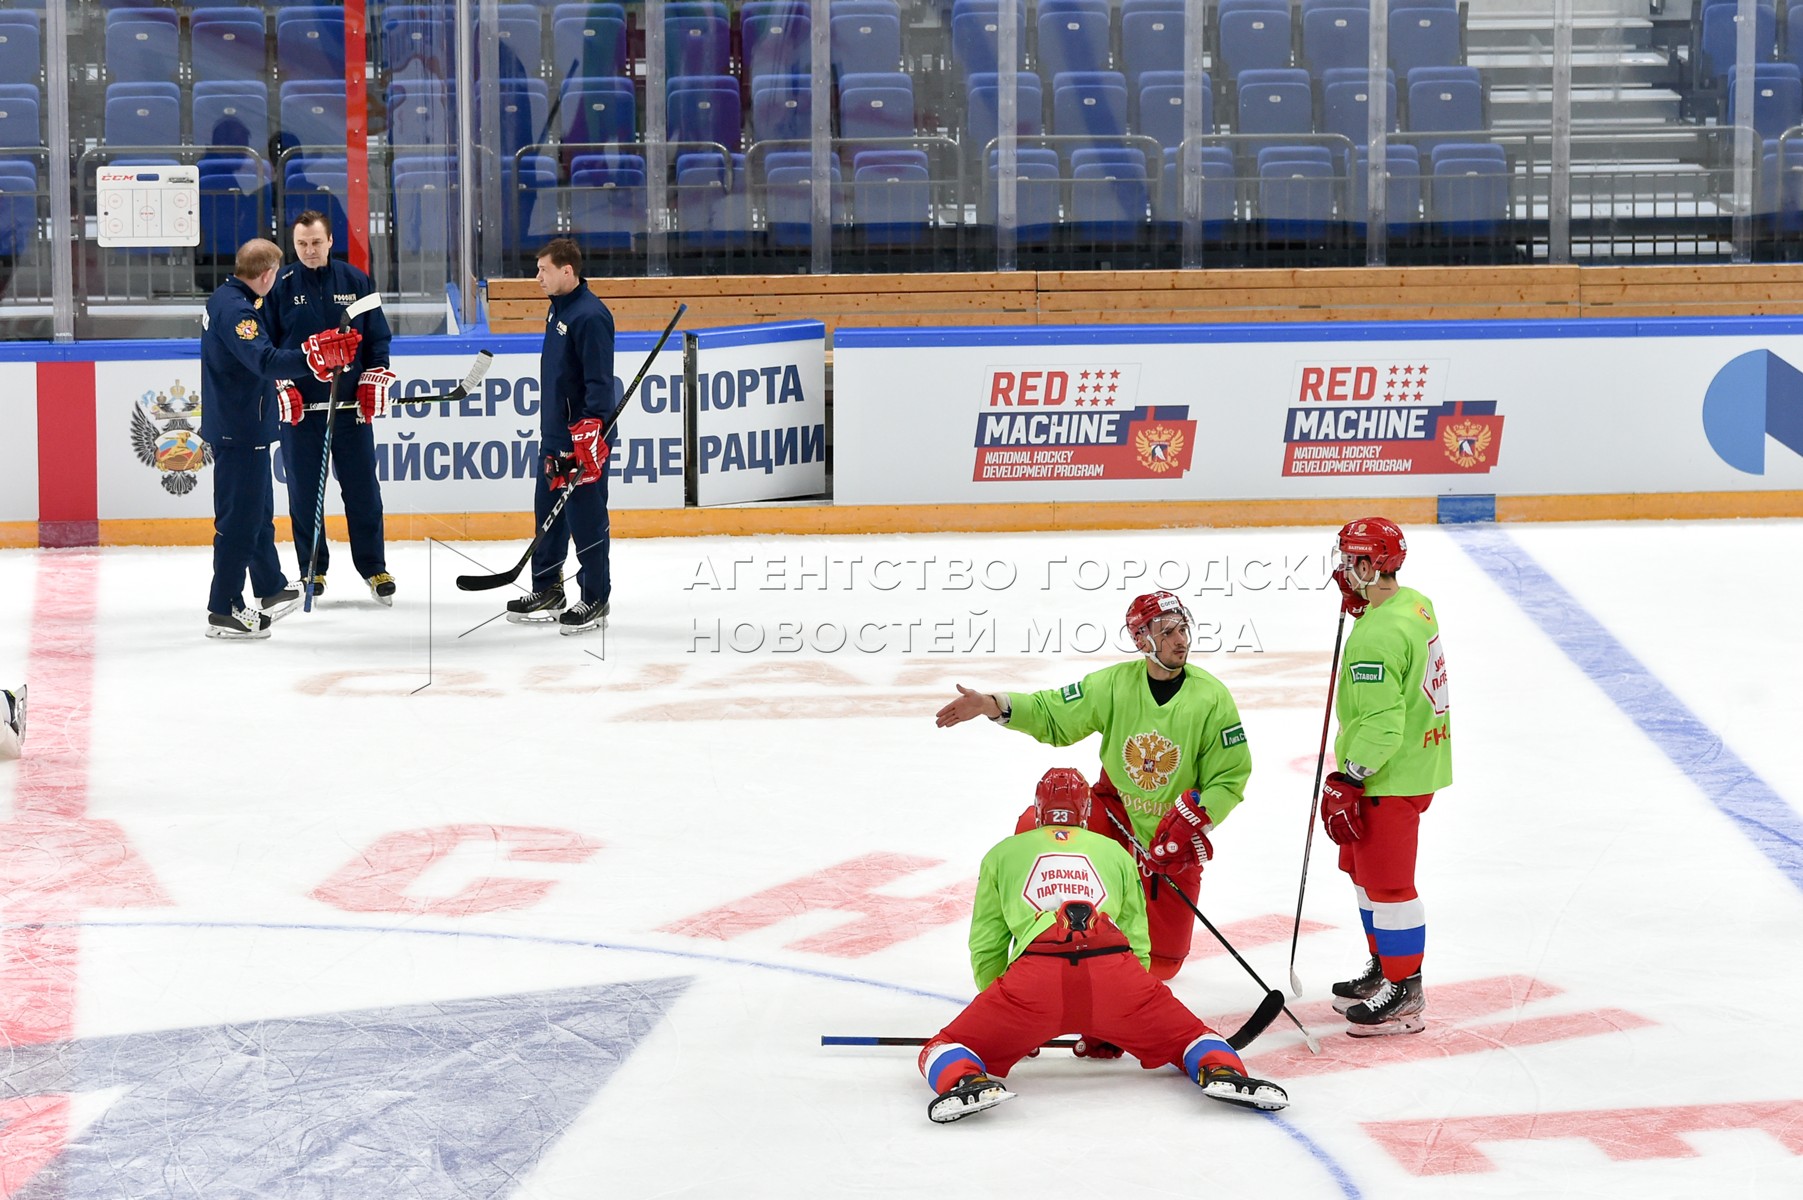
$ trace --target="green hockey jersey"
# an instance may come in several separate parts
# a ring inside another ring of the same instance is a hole
[[[1335,762],[1342,766],[1349,760],[1375,772],[1363,781],[1368,795],[1419,795],[1433,793],[1452,783],[1449,696],[1444,650],[1432,602],[1418,591],[1405,587],[1357,619],[1345,645],[1335,706],[1339,729],[1335,744]]]
[[[977,990],[985,990],[1034,939],[1056,923],[1058,909],[1066,901],[1086,901],[1113,920],[1144,967],[1149,965],[1149,939],[1144,894],[1137,868],[1128,852],[1114,840],[1078,827],[1046,826],[1013,835],[992,847],[982,860],[968,940]]]
[[[1250,751],[1235,703],[1224,684],[1203,669],[1186,664],[1183,685],[1163,707],[1152,698],[1145,662],[1137,659],[1103,668],[1064,688],[1008,695],[1012,710],[1008,725],[1044,743],[1066,747],[1098,731],[1102,736],[1101,763],[1119,793],[1140,842],[1147,843],[1180,794],[1195,788],[1212,821],[1218,826],[1242,800],[1251,771]]]

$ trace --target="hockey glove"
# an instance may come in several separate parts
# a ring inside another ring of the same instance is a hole
[[[274,382],[278,404],[278,413],[282,422],[291,425],[298,424],[304,417],[304,403],[302,395],[292,380],[281,379]]]
[[[1343,613],[1351,616],[1356,620],[1367,610],[1368,600],[1353,588],[1343,569],[1337,569],[1330,574],[1342,595],[1341,608]]]
[[[361,373],[357,389],[357,401],[359,413],[359,422],[366,424],[375,419],[387,415],[389,407],[389,389],[396,379],[396,375],[385,368],[372,368]]]
[[[1346,845],[1363,838],[1364,826],[1362,815],[1363,786],[1344,773],[1336,771],[1328,775],[1321,792],[1321,817],[1328,835],[1335,844]]]
[[[1097,1059],[1117,1059],[1123,1056],[1123,1049],[1111,1043],[1084,1034],[1078,1040],[1072,1050],[1074,1057]]]
[[[544,473],[547,480],[548,490],[556,491],[572,483],[575,479],[577,461],[574,455],[547,455],[544,460]]]
[[[1200,870],[1212,857],[1212,845],[1206,834],[1213,826],[1197,790],[1192,789],[1179,796],[1154,833],[1149,852],[1156,866],[1166,872]]]
[[[589,483],[599,478],[610,453],[610,447],[602,437],[601,420],[590,417],[570,426],[574,458],[584,471],[580,483]]]
[[[356,330],[329,330],[314,334],[301,344],[311,371],[315,378],[322,382],[330,381],[337,369],[347,365],[354,359],[361,336]]]

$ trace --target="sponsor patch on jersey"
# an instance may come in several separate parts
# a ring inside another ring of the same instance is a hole
[[[1236,724],[1221,732],[1221,742],[1223,749],[1246,744],[1246,736],[1243,729],[1243,724]]]
[[[250,341],[256,339],[258,331],[257,322],[253,319],[246,319],[239,322],[234,329],[240,340]]]
[[[1384,681],[1385,677],[1384,663],[1379,662],[1356,662],[1350,664],[1349,669],[1350,673],[1349,678],[1352,683],[1379,683]]]
[[[567,335],[568,331],[567,325],[561,321],[556,322],[556,328],[559,335]]]
[[[1082,686],[1080,682],[1067,685],[1060,690],[1060,696],[1064,702],[1071,703],[1081,699],[1083,693]]]
[[[336,303],[348,306],[358,298],[355,294],[335,294],[333,298]]]
[[[1063,842],[1070,840],[1071,833],[1069,829],[1063,828],[1056,828],[1053,832],[1054,841]]]
[[[1418,606],[1417,611],[1424,621],[1431,623],[1434,621],[1433,615],[1423,606]]]

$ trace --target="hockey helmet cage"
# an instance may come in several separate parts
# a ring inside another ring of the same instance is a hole
[[[1055,825],[1086,826],[1091,807],[1091,788],[1084,775],[1077,769],[1066,767],[1049,769],[1036,786],[1034,805],[1038,826]]]
[[[1338,544],[1343,566],[1348,569],[1358,557],[1369,558],[1377,573],[1394,575],[1406,558],[1406,541],[1401,530],[1394,522],[1382,517],[1369,517],[1353,521],[1342,527],[1338,535]]]

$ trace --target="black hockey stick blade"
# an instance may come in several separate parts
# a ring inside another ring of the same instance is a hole
[[[471,574],[457,577],[456,585],[459,590],[470,591],[490,590],[512,584],[530,560],[536,547],[565,505],[580,481],[581,469],[579,465],[573,470],[570,482],[563,487],[557,500],[536,532],[521,558],[506,572],[485,575]]]
[[[1285,1009],[1285,999],[1282,991],[1270,990],[1264,999],[1238,1030],[1227,1036],[1228,1043],[1237,1051],[1242,1050],[1262,1034]]]

